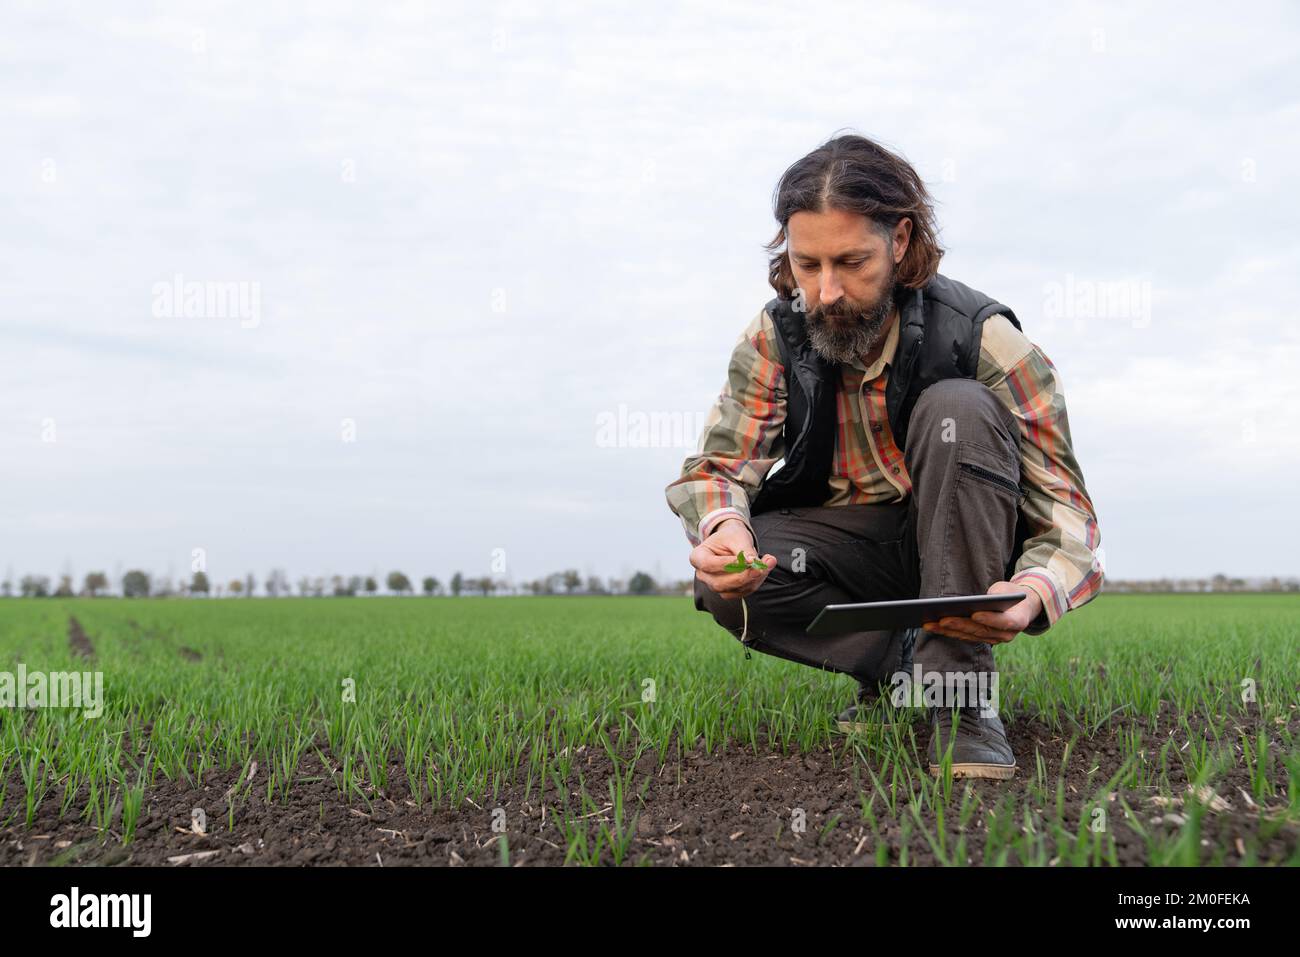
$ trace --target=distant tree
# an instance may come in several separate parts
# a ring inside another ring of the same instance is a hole
[[[477,580],[477,589],[483,596],[491,596],[498,587],[498,583],[493,580],[490,576],[485,576]]]
[[[587,580],[586,591],[590,594],[605,594],[606,590],[604,584],[598,576],[590,576]]]
[[[20,580],[20,593],[22,597],[35,597],[39,598],[48,597],[50,589],[50,582],[47,576],[26,575]]]
[[[371,576],[366,576],[364,580],[364,588],[367,594],[373,596],[378,590],[378,584],[375,578]]]
[[[647,573],[638,571],[631,579],[628,586],[629,594],[640,595],[654,594],[657,590],[657,586],[653,578]]]
[[[582,579],[578,571],[573,569],[568,569],[563,572],[563,585],[567,593],[572,594],[582,585]]]
[[[464,588],[464,579],[461,573],[457,570],[454,574],[451,580],[451,591],[453,596],[460,597]]]
[[[386,584],[389,591],[399,594],[406,594],[412,591],[412,586],[408,577],[399,571],[391,571],[386,578]]]
[[[148,597],[150,590],[150,580],[147,574],[139,570],[131,570],[124,575],[122,583],[123,595],[128,598]]]
[[[422,590],[426,596],[432,596],[438,594],[441,589],[441,584],[436,577],[427,576],[422,579]]]
[[[64,574],[60,578],[59,584],[53,596],[64,598],[73,597],[74,594],[71,575]]]
[[[252,597],[254,593],[256,585],[255,579],[253,574],[250,571],[246,576],[244,583],[244,593],[245,597]]]
[[[352,596],[360,594],[364,587],[363,579],[359,576],[353,576],[348,577],[347,588],[347,595]]]
[[[154,597],[170,597],[174,595],[174,589],[171,580],[169,576],[164,576],[153,582],[151,589],[151,595]]]
[[[84,592],[90,597],[96,597],[99,592],[108,588],[109,584],[107,577],[104,572],[90,572],[85,577],[83,587]]]
[[[202,594],[208,596],[210,589],[210,584],[208,578],[204,572],[200,571],[195,571],[190,584],[190,590],[191,594]]]
[[[237,597],[243,592],[243,582],[238,579],[233,579],[229,582],[228,591]]]
[[[274,598],[291,593],[287,573],[281,569],[273,569],[267,576],[265,582],[265,589],[268,596]]]

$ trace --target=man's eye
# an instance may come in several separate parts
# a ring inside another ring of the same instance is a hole
[[[864,259],[855,261],[842,263],[848,268],[856,269],[859,268],[867,261]],[[798,263],[799,268],[808,271],[814,271],[818,268],[818,264],[814,263]]]

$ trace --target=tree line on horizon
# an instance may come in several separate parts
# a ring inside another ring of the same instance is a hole
[[[204,571],[194,572],[189,581],[171,582],[170,577],[155,577],[135,568],[123,574],[118,592],[111,591],[109,576],[99,570],[85,575],[80,589],[74,587],[71,575],[61,575],[56,587],[46,575],[25,575],[16,588],[10,579],[0,582],[0,597],[46,598],[95,597],[254,597],[258,585],[252,574],[215,585]],[[466,576],[457,570],[445,585],[435,576],[422,577],[419,592],[426,597],[521,595],[690,595],[694,589],[691,579],[661,583],[642,570],[627,579],[584,577],[576,570],[570,569],[521,583],[484,576]],[[1246,578],[1218,574],[1210,578],[1134,580],[1106,579],[1102,592],[1123,593],[1167,593],[1300,592],[1300,579],[1294,577]],[[380,582],[374,575],[316,577],[302,576],[294,586],[285,572],[276,568],[267,575],[263,585],[264,597],[347,597],[380,595]],[[417,594],[412,579],[398,570],[384,577],[385,594],[403,596]]]
[[[181,579],[173,584],[169,576],[155,577],[135,568],[122,575],[119,591],[113,591],[108,576],[99,570],[85,574],[80,589],[75,587],[71,575],[63,574],[55,587],[47,575],[23,575],[16,589],[9,578],[0,584],[0,597],[46,598],[96,597],[156,598],[175,597],[255,597],[258,583],[252,573],[224,584],[214,583],[204,571],[195,571],[188,581]],[[444,597],[512,595],[643,595],[691,593],[691,580],[662,585],[646,572],[638,571],[626,580],[593,576],[583,578],[577,570],[569,569],[519,584],[489,576],[466,576],[457,570],[445,585],[435,575],[420,579],[420,594],[427,597]],[[300,577],[295,587],[282,569],[274,569],[261,585],[264,597],[337,597],[378,596],[381,584],[375,575]],[[399,571],[391,571],[384,579],[386,594],[404,596],[417,594],[411,578]]]

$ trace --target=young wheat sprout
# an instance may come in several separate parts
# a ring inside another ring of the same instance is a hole
[[[752,561],[747,560],[742,552],[738,552],[735,561],[725,566],[723,570],[729,572],[740,572],[752,568],[758,570],[766,570],[767,566],[764,562],[756,559]],[[742,595],[742,634],[740,640],[743,645],[746,641],[748,620],[747,605]]]

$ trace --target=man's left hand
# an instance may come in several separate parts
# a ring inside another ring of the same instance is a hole
[[[978,611],[967,617],[945,617],[936,622],[923,623],[923,628],[932,633],[965,640],[992,643],[1009,642],[1034,621],[1042,610],[1042,602],[1036,593],[1026,587],[1000,580],[989,587],[988,594],[1023,592],[1027,595],[1025,599],[1005,611]]]

